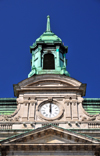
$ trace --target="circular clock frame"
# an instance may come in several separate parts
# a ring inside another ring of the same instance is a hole
[[[51,121],[59,119],[63,114],[64,109],[63,108],[62,104],[59,103],[55,101],[49,102],[51,101],[45,101],[41,103],[40,103],[38,107],[40,119],[41,118],[45,120]],[[57,105],[59,108],[59,114],[56,116],[51,118],[43,116],[41,112],[41,107],[46,104],[47,104],[50,103]]]

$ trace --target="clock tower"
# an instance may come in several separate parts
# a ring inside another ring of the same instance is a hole
[[[90,114],[87,112],[91,112],[95,113],[93,109],[97,110],[100,103],[100,99],[94,100],[93,104],[93,100],[89,99],[84,101],[83,96],[85,96],[86,89],[86,85],[71,77],[66,68],[67,63],[66,58],[66,54],[68,51],[68,47],[63,44],[61,39],[52,32],[50,26],[50,16],[47,16],[47,25],[46,30],[30,47],[30,51],[32,55],[31,66],[31,70],[29,74],[28,73],[28,78],[18,83],[13,85],[14,90],[14,94],[16,98],[17,109],[11,114],[7,115],[0,115],[0,126],[1,130],[0,137],[1,137],[0,144],[1,156],[22,156],[27,156],[31,155],[36,156],[57,156],[55,155],[62,156],[68,155],[71,156],[85,156],[83,155],[91,156],[95,155],[100,156],[100,114],[98,114],[99,110],[96,115]],[[13,99],[8,99],[8,104],[6,99],[0,101],[4,101],[3,110],[10,103],[15,100]],[[10,108],[11,110],[13,105],[10,104]],[[89,107],[89,100],[91,105]],[[99,103],[95,103],[95,101],[98,102],[99,100]],[[84,103],[84,108],[82,107]]]
[[[71,129],[81,127],[79,128],[83,128],[84,124],[80,123],[83,119],[85,114],[83,112],[82,104],[83,98],[81,97],[85,95],[86,85],[70,77],[70,75],[66,69],[66,54],[68,51],[68,46],[64,46],[61,39],[52,32],[50,26],[50,16],[47,16],[47,22],[46,31],[37,39],[36,40],[30,48],[30,52],[32,53],[31,70],[32,71],[28,74],[28,78],[22,81],[15,85],[14,86],[14,93],[17,98],[18,108],[20,107],[14,118],[18,118],[19,116],[19,120],[23,124],[19,124],[15,123],[12,127],[20,129],[21,128],[28,129],[32,128],[32,124],[35,129],[42,126],[50,124],[56,125],[65,128],[69,128]],[[89,125],[85,124],[86,128]]]

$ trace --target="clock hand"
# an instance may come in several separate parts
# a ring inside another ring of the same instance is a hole
[[[49,105],[49,114],[50,112],[50,103]]]
[[[51,102],[50,104],[50,114],[51,112]]]
[[[52,103],[51,105],[51,115],[52,113]]]

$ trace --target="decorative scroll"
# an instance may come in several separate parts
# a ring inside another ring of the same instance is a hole
[[[14,113],[10,115],[0,115],[0,121],[9,121],[7,122],[16,121],[20,121],[21,116],[20,118],[20,116],[14,118],[14,117],[18,112],[20,109],[21,105],[19,103],[18,106]]]

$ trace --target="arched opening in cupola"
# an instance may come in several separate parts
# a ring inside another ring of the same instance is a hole
[[[54,55],[50,53],[48,53],[44,55],[43,64],[43,69],[47,69],[45,70],[49,69],[51,70],[55,69],[55,66]]]

